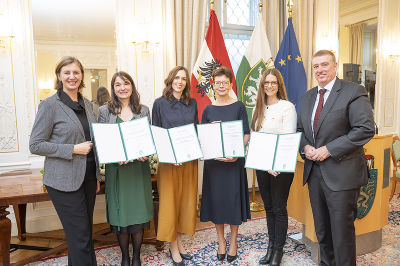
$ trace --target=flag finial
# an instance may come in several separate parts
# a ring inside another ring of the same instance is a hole
[[[263,5],[262,0],[260,0],[259,5],[259,13],[263,13],[262,12]]]
[[[288,8],[289,18],[292,18],[293,10],[293,4],[292,0],[288,0],[288,5],[287,3]]]
[[[214,0],[210,0],[210,10],[214,10]]]

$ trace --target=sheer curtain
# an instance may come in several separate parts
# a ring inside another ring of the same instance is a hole
[[[350,35],[350,55],[351,63],[356,64],[362,65],[363,61],[363,41],[364,23],[359,23],[355,24],[349,25]]]

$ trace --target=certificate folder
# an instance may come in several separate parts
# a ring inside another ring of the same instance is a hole
[[[153,136],[159,161],[159,162],[164,163],[177,164],[198,159],[203,157],[203,153],[202,153],[195,128],[193,123],[191,124],[185,125],[173,128],[167,129],[155,126],[151,126],[151,129]]]
[[[254,132],[252,131],[250,135],[249,146],[246,159],[245,168],[248,168],[266,171],[269,170],[273,170],[277,172],[295,172],[297,161],[298,150],[301,136],[301,132],[286,134],[274,134],[259,132]]]
[[[94,138],[94,142],[100,165],[101,164],[112,163],[138,159],[136,158],[144,157],[156,153],[156,150],[147,116],[121,123],[91,123],[92,130]]]
[[[245,155],[244,143],[243,124],[242,120],[237,120],[235,121],[230,121],[218,123],[213,123],[201,124],[197,125],[199,139],[203,154],[204,155],[202,159],[205,160],[228,157],[244,157]]]

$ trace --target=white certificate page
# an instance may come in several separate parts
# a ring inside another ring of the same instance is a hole
[[[168,129],[174,151],[177,163],[181,163],[198,159],[203,157],[203,156],[198,139],[198,137],[195,129],[194,124],[190,124],[186,125]]]
[[[156,153],[156,150],[154,145],[149,123],[147,116],[142,118],[136,119],[129,121],[121,123],[120,124],[122,135],[125,145],[128,160],[134,160],[138,158],[147,156]]]
[[[276,152],[275,157],[274,170],[278,172],[295,172],[297,160],[299,144],[300,143],[301,133],[286,134],[279,135]]]
[[[223,143],[224,153],[225,157],[244,157],[245,155],[244,143],[243,124],[242,120],[233,121],[225,122],[221,123],[222,131]]]
[[[201,124],[197,125],[197,131],[200,144],[203,155],[203,159],[206,160],[224,157],[223,150],[222,142],[221,127],[220,123],[209,123],[207,124]]]
[[[176,161],[173,149],[171,144],[169,135],[168,130],[160,127],[155,126],[151,126],[151,130],[153,135],[153,137],[157,152],[159,162],[164,163],[169,163],[174,164],[177,162]]]
[[[277,138],[278,135],[259,132],[255,132],[251,131],[249,145],[246,160],[245,167],[248,168],[262,170],[266,171],[268,170],[272,170],[274,160],[274,156]]]
[[[100,164],[112,163],[119,162],[127,160],[125,154],[123,143],[122,141],[118,124],[93,123],[91,124],[94,138],[94,143],[96,147],[96,150]]]

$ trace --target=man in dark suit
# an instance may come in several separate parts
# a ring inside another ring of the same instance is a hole
[[[312,208],[316,233],[320,248],[321,265],[356,265],[356,247],[354,221],[357,208],[357,200],[361,186],[367,183],[368,176],[366,163],[363,147],[374,135],[374,123],[372,109],[365,88],[360,85],[342,80],[336,77],[337,65],[335,56],[331,51],[321,50],[313,55],[312,66],[318,85],[305,93],[300,100],[301,107],[298,122],[298,131],[303,133],[300,145],[300,152],[305,162],[303,180],[303,184],[308,184],[310,200]]]

